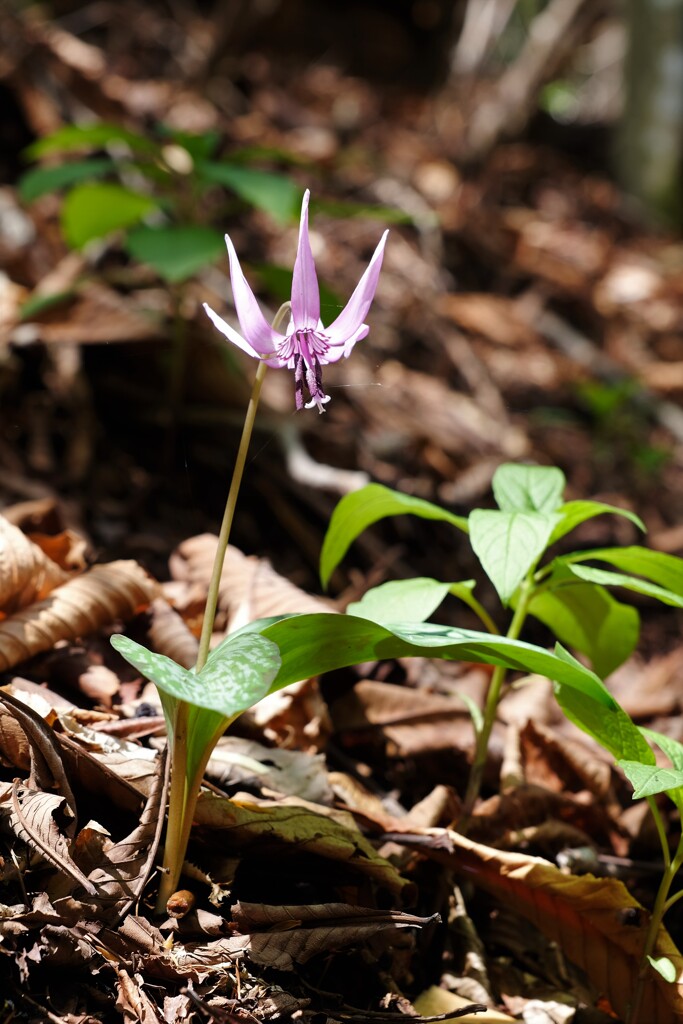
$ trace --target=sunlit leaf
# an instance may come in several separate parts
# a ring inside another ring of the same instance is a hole
[[[581,579],[606,586],[616,586],[654,598],[665,604],[683,608],[683,596],[640,578],[577,564],[570,566],[571,571]]]
[[[547,625],[558,639],[588,656],[596,672],[602,677],[608,675],[628,658],[635,648],[639,635],[639,616],[635,609],[616,600],[603,588],[591,583],[577,583],[565,585],[535,594],[528,606],[529,613]]]
[[[89,183],[77,186],[67,195],[62,206],[61,219],[62,228],[67,244],[79,250],[92,240],[106,236],[114,231],[131,227],[157,207],[156,200],[113,183]]]
[[[447,522],[464,532],[468,531],[467,520],[425,500],[400,493],[378,484],[370,484],[343,497],[334,510],[323,544],[320,563],[320,574],[323,586],[326,586],[333,571],[341,561],[353,541],[372,524],[386,517],[407,514],[415,515],[428,520],[439,520]]]
[[[648,765],[635,761],[620,759],[619,764],[634,788],[633,798],[636,799],[654,795],[678,788],[683,786],[683,771],[678,769],[661,767],[656,765]]]
[[[439,606],[450,591],[450,585],[430,578],[419,577],[411,579],[386,582],[368,591],[360,601],[351,603],[347,609],[347,613],[383,624],[395,622],[422,622],[428,619]]]
[[[494,585],[503,604],[508,604],[519,585],[546,549],[556,520],[555,513],[497,511],[493,510],[475,510],[469,517],[470,536],[471,544],[484,570]]]
[[[565,561],[574,563],[588,560],[605,562],[627,573],[632,573],[643,577],[679,597],[683,597],[683,559],[667,554],[638,546],[619,548],[606,548],[577,553],[565,557]]]
[[[653,957],[647,954],[647,959],[653,968],[668,982],[672,984],[677,981],[677,971],[676,967],[670,958],[665,956],[659,957]]]
[[[558,521],[552,532],[550,543],[554,543],[570,532],[582,523],[597,516],[605,514],[615,514],[628,519],[642,531],[646,533],[646,529],[641,519],[636,515],[628,510],[600,502],[588,500],[578,500],[565,503],[557,511]]]
[[[558,468],[526,465],[522,464],[504,464],[497,469],[493,478],[492,485],[496,502],[501,510],[511,512],[533,512],[552,513],[562,504],[562,497],[566,482],[564,474]]]

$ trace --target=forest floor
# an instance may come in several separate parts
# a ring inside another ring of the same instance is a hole
[[[487,668],[414,659],[344,669],[269,698],[237,723],[210,761],[183,884],[191,895],[168,921],[153,916],[161,748],[166,731],[156,692],[110,648],[108,637],[118,630],[192,663],[222,510],[254,363],[228,351],[203,314],[202,303],[231,316],[227,260],[170,289],[110,239],[93,256],[67,251],[60,234],[58,196],[22,205],[16,184],[21,165],[3,156],[0,257],[0,501],[1,684],[19,702],[0,710],[0,1021],[377,1021],[446,1019],[473,1002],[491,1009],[461,1019],[591,1024],[620,1019],[619,991],[638,970],[638,943],[661,869],[661,847],[647,813],[609,757],[562,718],[548,680],[527,676],[508,690],[493,734],[484,788],[465,839],[456,829],[473,749],[472,727],[459,692],[481,704],[491,674]],[[266,165],[313,193],[312,239],[320,281],[331,288],[327,302],[346,301],[394,210],[368,337],[325,375],[331,399],[325,415],[294,411],[294,382],[286,371],[267,375],[219,603],[218,634],[244,618],[332,607],[339,612],[373,585],[408,576],[479,580],[487,607],[494,597],[467,543],[444,524],[389,518],[358,539],[322,596],[317,566],[330,515],[342,495],[372,480],[463,514],[491,505],[492,474],[505,461],[559,466],[567,477],[567,498],[592,498],[633,511],[646,523],[648,547],[683,556],[683,362],[678,335],[683,325],[683,242],[647,228],[601,166],[543,142],[540,122],[520,141],[497,143],[485,159],[465,171],[454,158],[464,115],[453,93],[399,94],[321,63],[290,70],[265,50],[179,72],[192,47],[171,32],[173,55],[129,37],[137,30],[160,40],[171,28],[153,4],[140,19],[110,30],[105,58],[98,35],[12,21],[17,47],[2,69],[6,142],[16,150],[87,113],[150,134],[160,122],[191,133],[218,131],[226,152],[259,146]],[[609,679],[609,687],[634,720],[683,741],[681,612],[635,595],[642,625],[639,648]],[[266,304],[279,305],[266,268],[291,265],[296,248],[297,219],[282,228],[263,212],[233,205],[222,220]],[[133,901],[113,877],[106,895],[84,896],[79,884],[131,833],[136,849]],[[580,526],[575,547],[641,542],[628,520],[604,515]],[[683,991],[662,981],[646,1024],[679,1019]],[[477,629],[477,619],[454,600],[438,621]],[[666,918],[674,941],[683,939],[680,902]],[[62,297],[27,316],[22,305],[46,293]],[[545,647],[551,635],[538,623],[524,637]],[[172,346],[173,319],[184,323],[184,346]]]

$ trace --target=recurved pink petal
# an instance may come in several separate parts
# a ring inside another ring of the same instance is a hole
[[[278,342],[282,341],[283,336],[274,330],[264,317],[256,299],[242,271],[237,254],[230,238],[226,234],[225,239],[230,261],[230,272],[235,308],[244,338],[254,353],[262,355],[275,352]],[[238,344],[231,335],[226,334],[234,344]]]
[[[388,229],[382,237],[369,264],[345,307],[336,319],[324,330],[333,346],[344,346],[344,355],[358,340],[365,336],[358,333],[363,324],[375,294],[381,268],[385,245],[388,234]],[[330,352],[327,361],[334,361],[329,358]]]
[[[330,346],[324,357],[320,357],[320,363],[325,364],[334,363],[349,356],[355,344],[365,338],[369,332],[369,326],[366,324],[361,324],[357,331],[348,339],[345,342]]]
[[[310,192],[306,189],[302,203],[298,248],[293,273],[291,301],[293,321],[297,329],[315,329],[320,317],[320,304],[319,289],[314,261],[310,245],[308,219],[308,211]]]

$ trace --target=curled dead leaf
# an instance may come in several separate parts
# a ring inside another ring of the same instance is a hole
[[[566,875],[548,861],[518,853],[501,851],[476,843],[451,829],[422,830],[410,840],[396,832],[391,839],[404,843],[447,866],[498,897],[509,909],[534,923],[544,936],[557,944],[567,959],[582,969],[595,988],[606,997],[617,1014],[626,1016],[632,996],[643,950],[648,915],[620,881],[612,878]],[[677,981],[669,984],[654,969],[648,973],[642,1005],[648,1007],[648,1024],[668,1024],[683,1017],[683,958],[666,930],[661,928],[653,952],[653,957],[666,957],[674,963]],[[631,910],[638,911],[638,922],[631,924]]]
[[[130,560],[97,565],[82,575],[70,580],[51,593],[48,597],[13,615],[0,624],[0,672],[5,670],[38,653],[49,649],[60,640],[71,640],[84,636],[117,619],[126,619],[151,603],[158,591],[158,586],[135,561]]]
[[[0,515],[0,609],[6,616],[47,596],[53,590],[68,580],[69,574],[65,571],[36,544],[19,529]]]

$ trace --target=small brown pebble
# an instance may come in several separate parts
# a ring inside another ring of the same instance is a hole
[[[187,890],[178,890],[169,899],[166,906],[166,910],[169,916],[178,919],[185,917],[194,907],[195,903],[195,897],[193,893]]]

